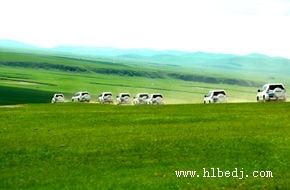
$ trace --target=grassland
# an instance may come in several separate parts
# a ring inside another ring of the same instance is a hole
[[[210,89],[217,88],[224,89],[228,92],[229,102],[254,102],[256,93],[258,87],[269,81],[269,77],[273,77],[270,82],[284,82],[286,87],[290,85],[288,76],[284,74],[280,76],[276,73],[266,73],[254,71],[248,73],[243,70],[223,70],[213,67],[211,62],[207,68],[192,67],[181,65],[167,65],[163,63],[155,64],[151,62],[126,60],[114,58],[91,58],[74,55],[66,56],[59,54],[24,53],[8,52],[1,50],[0,55],[0,104],[46,103],[50,101],[51,96],[55,93],[64,93],[68,101],[75,92],[82,91],[89,91],[95,102],[99,94],[104,91],[111,91],[115,95],[121,92],[129,92],[133,95],[139,92],[146,92],[150,93],[159,92],[164,94],[166,103],[172,104],[185,103],[199,103],[203,102],[203,97]],[[284,68],[289,68],[286,63]]]
[[[0,189],[289,189],[289,155],[290,151],[289,124],[290,103],[250,103],[206,105],[200,104],[152,106],[121,106],[73,103],[51,105],[47,104],[31,104],[13,108],[5,107],[0,108],[1,123],[0,128]],[[219,168],[224,171],[232,171],[237,168],[250,176],[241,180],[233,177],[211,178],[203,178],[203,168]],[[200,174],[200,178],[182,177],[176,177],[175,170],[195,170]],[[251,177],[254,170],[272,172],[273,178]]]

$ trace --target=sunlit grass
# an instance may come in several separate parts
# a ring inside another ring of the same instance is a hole
[[[27,105],[15,108],[0,108],[1,123],[0,128],[0,186],[4,189],[194,189],[198,188],[205,189],[287,189],[289,176],[288,168],[289,158],[289,103],[250,104],[188,105],[137,106],[125,106],[90,104],[67,103],[54,105],[47,104],[33,105]],[[219,168],[224,171],[238,169],[250,175],[253,170],[273,171],[273,178],[258,178],[250,177],[242,179],[231,178],[176,178],[175,170],[195,170],[202,175],[203,168]]]

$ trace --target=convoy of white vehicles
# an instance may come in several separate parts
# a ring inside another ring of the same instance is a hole
[[[102,92],[98,97],[98,102],[101,104],[107,103],[112,105],[115,101],[117,105],[125,104],[129,105],[134,104],[132,105],[149,104],[163,104],[165,103],[163,94],[159,93],[154,93],[150,94],[145,92],[146,93],[138,93],[132,98],[130,93],[126,92],[127,93],[120,93],[117,95],[115,100],[112,92]],[[280,101],[287,101],[286,87],[281,83],[268,83],[264,85],[258,91],[256,97],[257,102]],[[223,88],[218,90],[210,90],[204,97],[203,102],[204,104],[209,103],[227,103],[228,99],[226,91]],[[81,91],[83,92],[78,92],[72,96],[71,101],[74,102],[91,102],[91,97],[90,93],[86,91]],[[51,103],[65,102],[65,96],[61,93],[57,93],[52,96]]]

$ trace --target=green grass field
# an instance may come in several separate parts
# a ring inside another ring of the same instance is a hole
[[[289,87],[288,60],[272,59],[266,57],[254,59],[255,63],[245,59],[242,63],[239,59],[221,60],[216,66],[215,62],[203,62],[199,65],[178,63],[178,56],[175,64],[166,61],[158,64],[144,60],[125,60],[120,58],[82,57],[78,55],[41,52],[28,53],[6,52],[2,49],[0,53],[0,105],[13,105],[0,107],[0,189],[289,189],[289,143],[289,110],[290,104],[286,102],[260,103],[235,103],[239,102],[255,102],[257,88],[267,82],[282,82]],[[137,92],[164,93],[166,105],[158,106],[121,106],[96,104],[98,95],[104,91],[111,91],[115,96],[121,92],[129,92],[134,96]],[[49,104],[54,93],[64,93],[67,101],[77,91],[90,91],[92,98],[92,104],[80,103]],[[230,104],[203,105],[203,97],[209,89],[226,89]],[[243,180],[238,177],[203,177],[204,167],[208,172],[213,168],[225,171],[234,171],[236,167],[240,174],[244,173]],[[176,171],[196,171],[199,177],[177,176]],[[262,172],[262,177],[253,177],[253,171]],[[271,177],[265,177],[270,171]],[[272,70],[273,65],[279,65]]]
[[[201,104],[150,106],[124,106],[74,103],[54,104],[31,104],[18,107],[0,107],[0,189],[289,189],[289,166],[290,162],[289,115],[290,103],[250,103],[205,105]],[[218,168],[223,171],[232,171],[236,168],[250,176],[239,179],[235,177],[209,178],[203,178],[203,169]],[[175,172],[181,170],[196,170],[200,177],[177,177]],[[253,171],[271,171],[273,177],[252,177]]]
[[[109,59],[98,58],[90,59],[86,58],[66,57],[60,55],[6,52],[2,50],[0,53],[0,105],[13,104],[38,103],[48,103],[54,93],[64,93],[68,101],[73,94],[79,91],[88,91],[92,94],[93,101],[97,101],[97,97],[101,92],[110,91],[116,96],[119,92],[130,92],[132,96],[140,92],[157,93],[164,93],[166,104],[202,103],[204,95],[211,89],[225,89],[228,94],[228,98],[229,102],[252,102],[256,101],[256,96],[257,88],[269,81],[268,74],[262,72],[248,73],[238,70],[234,72],[225,70],[223,72],[215,67],[205,69],[189,68],[182,66],[167,66],[150,63],[123,61],[125,60],[118,60],[119,62]],[[283,82],[287,88],[289,76],[281,75],[279,79],[276,75],[271,81]]]

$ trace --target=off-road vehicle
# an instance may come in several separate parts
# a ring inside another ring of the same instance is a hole
[[[99,95],[98,99],[99,103],[103,104],[106,103],[113,103],[114,101],[113,94],[110,92],[104,92],[100,95]]]
[[[133,103],[134,105],[139,104],[147,104],[147,99],[149,98],[149,94],[147,93],[138,93],[133,99]]]
[[[116,98],[117,103],[118,105],[121,104],[131,104],[131,97],[130,93],[120,93]]]
[[[227,95],[225,90],[212,90],[207,93],[209,94],[204,95],[204,103],[226,103],[227,101]]]
[[[154,94],[150,94],[148,99],[147,100],[147,104],[164,104],[164,96],[160,93],[152,93]]]
[[[51,103],[55,103],[64,102],[65,100],[65,98],[63,94],[57,93],[55,94],[54,94],[52,98]]]
[[[90,92],[78,92],[74,95],[73,95],[71,100],[73,101],[71,102],[90,102],[91,98],[90,94],[88,93]]]
[[[259,88],[256,97],[256,99],[258,102],[263,101],[263,102],[270,101],[286,101],[286,96],[287,98],[286,91],[286,90],[283,84],[281,83],[268,83],[264,85],[263,86],[260,90]]]

